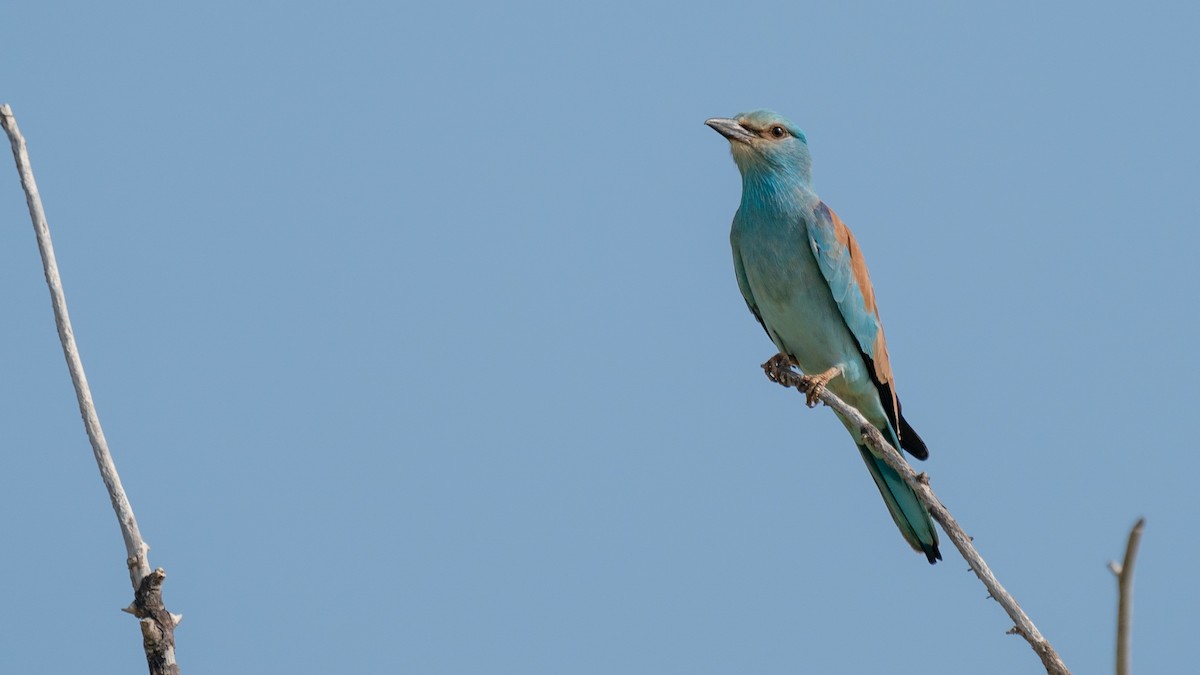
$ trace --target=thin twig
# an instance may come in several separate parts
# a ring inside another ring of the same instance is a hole
[[[166,574],[160,569],[151,572],[147,555],[148,547],[142,538],[131,506],[122,485],[101,427],[75,340],[45,214],[32,170],[27,148],[10,106],[0,104],[0,124],[8,135],[35,232],[47,283],[49,288],[58,332],[88,437],[100,472],[118,520],[127,553],[127,567],[135,594],[135,602],[126,610],[141,618],[145,649],[153,675],[179,673],[175,663],[173,629],[182,617],[154,610],[162,608],[161,583]]]
[[[1141,518],[1135,524],[1129,534],[1123,563],[1109,562],[1109,568],[1117,577],[1119,594],[1117,632],[1116,657],[1116,675],[1131,675],[1131,648],[1133,585],[1134,569],[1137,552],[1145,525],[1145,519]]]
[[[917,474],[903,458],[864,417],[858,410],[846,403],[826,388],[817,397],[859,428],[863,440],[876,456],[880,457],[899,474],[914,491],[960,552],[971,568],[987,589],[990,596],[1000,604],[1016,625],[1008,633],[1020,635],[1027,641],[1041,660],[1048,675],[1071,675],[1069,671],[1053,647],[1041,634],[1013,597],[1002,586],[973,545],[972,541],[930,488],[928,476],[923,473]],[[777,380],[779,384],[806,392],[808,387],[798,372],[780,369]]]

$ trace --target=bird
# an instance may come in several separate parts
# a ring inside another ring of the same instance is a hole
[[[819,198],[812,186],[810,148],[803,130],[771,110],[757,110],[726,118],[710,118],[705,123],[727,139],[742,179],[741,200],[732,223],[730,239],[737,282],[747,306],[780,352],[762,366],[769,371],[798,366],[806,386],[806,403],[813,408],[825,387],[858,410],[894,446],[923,461],[929,456],[927,447],[902,414],[874,292],[862,252],[853,234],[837,214]],[[897,472],[863,445],[856,426],[839,414],[839,418],[850,432],[894,522],[909,545],[934,565],[941,557],[938,537],[928,510]]]

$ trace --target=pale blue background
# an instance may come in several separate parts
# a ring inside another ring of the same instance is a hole
[[[87,368],[114,453],[157,565],[168,569],[167,605],[187,617],[177,636],[184,673],[640,674],[825,673],[1039,673],[1038,662],[950,545],[935,568],[905,547],[844,431],[827,409],[809,411],[757,370],[773,350],[735,289],[726,234],[741,188],[725,142],[701,122],[754,107],[776,107],[809,132],[819,193],[855,228],[872,269],[905,409],[930,446],[933,486],[1075,673],[1110,672],[1116,584],[1106,569],[1138,515],[1149,519],[1137,580],[1135,660],[1138,672],[1183,672],[1193,665],[1200,561],[1196,420],[1198,67],[1197,4],[979,3],[877,4],[408,3],[21,4],[6,4],[0,24],[0,99],[13,105],[32,151]],[[78,419],[15,171],[0,167],[0,423],[4,554],[0,556],[0,673],[137,673],[145,669],[135,620],[116,611],[131,600],[117,529]]]

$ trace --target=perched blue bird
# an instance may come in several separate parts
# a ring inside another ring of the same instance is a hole
[[[865,261],[853,235],[837,215],[814,193],[811,182],[811,159],[805,133],[773,111],[760,110],[726,118],[711,118],[705,123],[727,138],[742,178],[742,195],[730,236],[737,282],[746,302],[780,352],[763,367],[776,369],[796,365],[806,375],[808,405],[814,406],[824,386],[856,408],[894,445],[923,460],[929,456],[924,443],[904,418],[896,395],[885,339]],[[941,559],[937,535],[927,509],[897,473],[859,441],[858,448],[894,520],[906,540],[932,564]],[[852,424],[841,418],[855,440],[860,437]]]

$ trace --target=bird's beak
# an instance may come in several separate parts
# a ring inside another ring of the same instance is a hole
[[[745,128],[737,121],[733,119],[723,118],[712,118],[705,121],[705,124],[712,128],[732,142],[736,142],[747,143],[756,136]]]

